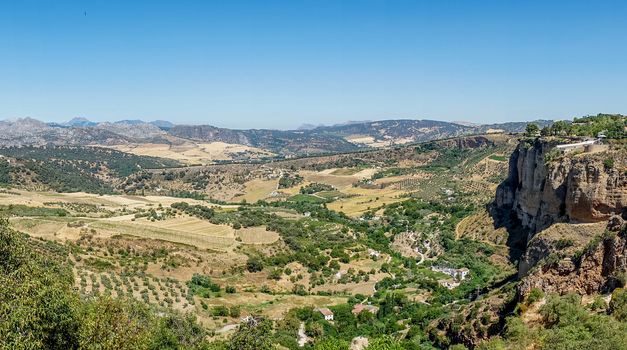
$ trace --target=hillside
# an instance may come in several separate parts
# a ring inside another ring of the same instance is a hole
[[[168,159],[133,155],[108,148],[77,146],[0,147],[0,215],[7,218],[0,222],[0,281],[9,287],[0,291],[0,344],[6,348],[87,348],[146,349],[179,348],[235,350],[246,349],[349,349],[351,343],[369,343],[367,349],[527,349],[626,348],[625,237],[625,140],[609,136],[598,146],[557,153],[556,145],[577,141],[574,135],[547,136],[491,134],[462,136],[354,152],[238,163],[186,166]],[[596,127],[589,124],[576,132],[594,132]]]
[[[68,146],[47,146],[43,147],[26,146],[22,147],[8,147],[0,148],[0,185],[25,189],[52,190],[60,192],[75,192],[82,191],[94,193],[112,193],[116,184],[126,177],[143,169],[171,167],[181,165],[174,160],[152,157],[142,157],[109,149],[94,147]]]
[[[204,163],[213,162],[220,159],[190,156],[185,155],[186,150],[193,148],[202,148],[204,144],[220,142],[240,147],[250,147],[269,154],[284,156],[350,152],[365,148],[377,148],[468,135],[495,132],[521,132],[527,123],[521,122],[490,125],[479,125],[469,126],[448,122],[425,120],[386,120],[374,122],[362,122],[331,126],[322,126],[305,130],[278,130],[260,129],[238,130],[217,127],[209,125],[175,125],[166,121],[159,121],[148,123],[137,120],[126,120],[115,122],[96,123],[83,118],[75,118],[66,123],[44,123],[31,118],[0,121],[0,146],[41,145],[78,145],[109,146],[121,148],[142,150],[144,144],[176,153],[173,157],[192,163],[200,161]],[[248,160],[258,158],[255,154],[248,156],[245,150],[241,155],[228,159]],[[541,127],[548,125],[550,121],[537,121]],[[187,145],[179,151],[181,145]]]

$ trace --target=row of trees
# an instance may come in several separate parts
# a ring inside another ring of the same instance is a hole
[[[541,136],[582,136],[595,137],[602,132],[607,138],[618,139],[626,137],[625,129],[627,126],[627,117],[622,115],[616,115],[600,114],[596,116],[589,116],[580,118],[576,118],[571,122],[561,120],[555,122],[550,126],[540,129],[538,125],[534,123],[527,124],[525,134],[530,137]]]

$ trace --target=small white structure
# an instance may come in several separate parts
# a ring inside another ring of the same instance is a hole
[[[319,312],[324,316],[324,319],[328,321],[332,321],[334,317],[334,315],[332,311],[330,309],[326,308],[319,308],[315,310]]]
[[[577,142],[579,143],[566,144],[558,145],[557,144],[556,149],[560,150],[566,153],[569,152],[577,150],[583,150],[587,147],[589,147],[593,145],[597,141],[593,140],[586,140],[588,141]]]
[[[368,249],[368,253],[370,257],[379,258],[380,256],[380,252],[376,250],[372,249]]]
[[[462,268],[458,269],[454,268],[439,266],[431,266],[431,270],[433,271],[440,272],[446,274],[450,276],[454,279],[458,281],[461,281],[465,279],[468,275],[470,271],[470,270],[466,268]]]

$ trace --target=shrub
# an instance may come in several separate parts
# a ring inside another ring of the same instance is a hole
[[[218,305],[220,306],[215,306],[212,310],[212,315],[214,316],[221,317],[225,317],[229,315],[229,310],[226,306],[222,305]]]
[[[613,292],[611,300],[609,304],[609,312],[617,319],[624,322],[627,321],[627,289],[622,288],[618,288]]]
[[[540,308],[540,313],[543,317],[544,321],[550,326],[559,324],[562,325],[576,325],[579,319],[585,316],[585,311],[581,306],[581,296],[574,294],[569,294],[564,296],[550,296],[546,304]]]
[[[526,301],[528,305],[530,305],[540,300],[544,297],[544,293],[541,289],[537,288],[533,288],[527,297]]]
[[[258,272],[263,270],[263,264],[262,260],[256,257],[253,257],[249,258],[246,264],[246,269],[250,272]]]
[[[561,250],[570,247],[574,245],[574,241],[571,239],[567,239],[563,238],[556,241],[555,245],[556,249]]]
[[[235,317],[233,318],[239,317],[241,313],[240,308],[239,306],[232,306],[229,313],[230,317]]]

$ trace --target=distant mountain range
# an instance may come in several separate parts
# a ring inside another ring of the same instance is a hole
[[[255,147],[283,155],[295,155],[352,151],[372,147],[386,147],[396,145],[465,135],[495,132],[522,132],[528,122],[514,122],[485,125],[476,125],[430,120],[414,120],[410,119],[354,122],[329,126],[315,126],[311,125],[295,130],[252,129],[242,130],[222,128],[209,125],[177,125],[168,121],[161,120],[150,122],[138,120],[123,120],[115,122],[94,122],[84,118],[75,118],[65,123],[46,123],[30,118],[0,121],[0,146],[44,145],[48,144],[61,145],[99,145],[106,146],[136,144],[160,144],[179,145],[188,142],[204,143],[221,142]],[[533,121],[541,127],[553,123],[547,120]]]

